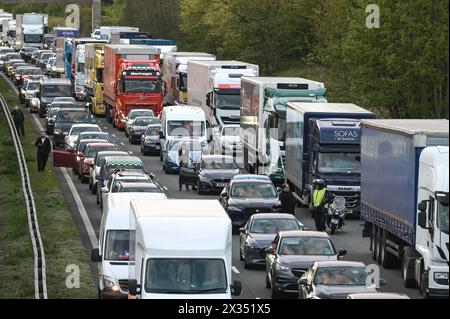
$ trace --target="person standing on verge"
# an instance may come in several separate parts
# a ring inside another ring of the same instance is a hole
[[[11,113],[14,121],[14,122],[18,136],[21,137],[19,136],[25,137],[24,124],[24,120],[25,120],[23,112],[20,110],[18,106],[17,105]]]
[[[42,131],[40,137],[36,140],[35,145],[37,148],[37,153],[38,171],[40,172],[44,172],[49,155],[51,151],[51,144],[50,139],[46,136],[45,131]]]
[[[286,183],[283,185],[283,189],[279,197],[282,207],[282,213],[286,213],[291,214],[295,216],[296,202],[295,198],[290,190],[290,185]]]
[[[326,188],[325,180],[321,179],[317,179],[312,182],[315,187],[312,198],[313,208],[313,216],[315,220],[315,223],[317,231],[326,232],[326,218],[328,210],[328,207],[332,200],[331,195]]]

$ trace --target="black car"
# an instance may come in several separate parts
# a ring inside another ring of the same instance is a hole
[[[238,233],[239,228],[243,227],[251,216],[258,213],[280,213],[282,208],[276,188],[270,180],[260,179],[256,176],[253,178],[240,179],[238,174],[228,185],[221,194],[219,200],[231,219],[233,227],[233,232]]]
[[[272,298],[278,298],[287,295],[294,296],[298,295],[298,281],[315,261],[336,261],[347,253],[345,250],[337,251],[327,233],[323,232],[307,231],[283,231],[278,234],[273,242],[271,247],[266,249],[266,287],[271,289],[271,294]]]
[[[90,113],[87,109],[73,108],[69,108],[67,109],[59,109],[55,119],[53,141],[54,147],[65,147],[65,138],[74,124],[92,123],[92,117]]]
[[[376,284],[374,279],[369,273],[365,264],[361,262],[333,261],[315,262],[298,282],[299,299],[347,299],[348,295],[352,294],[369,293],[378,293],[378,287],[385,285],[385,281],[381,278]]]
[[[161,147],[159,133],[161,130],[161,124],[152,124],[147,126],[146,130],[142,136],[141,139],[141,153],[145,156],[150,154],[159,155],[161,150]]]
[[[256,214],[251,217],[244,227],[240,229],[240,260],[244,261],[244,265],[246,269],[253,265],[266,265],[266,254],[265,250],[270,247],[276,236],[281,231],[286,231],[301,230],[305,227],[299,222],[295,216],[288,214],[276,213],[278,214]]]
[[[180,167],[180,176],[179,181],[180,185],[192,185],[197,187],[198,194],[202,194],[208,192],[221,192],[235,176],[239,174],[239,168],[232,156],[212,155],[202,155],[199,162],[192,165],[187,165]]]
[[[40,82],[40,90],[36,95],[38,99],[37,104],[38,102],[39,116],[44,119],[48,106],[53,103],[53,102],[56,97],[72,97],[72,85],[69,79],[55,79],[43,78]]]
[[[141,137],[145,132],[148,125],[155,124],[161,124],[160,118],[156,117],[137,117],[134,122],[129,128],[129,141],[132,145],[133,144],[141,142]]]

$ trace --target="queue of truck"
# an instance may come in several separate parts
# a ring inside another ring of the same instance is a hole
[[[89,38],[80,38],[77,29],[55,28],[53,34],[55,72],[49,75],[66,79],[27,78],[23,85],[33,81],[39,82],[39,89],[23,94],[31,111],[37,111],[54,129],[55,147],[66,146],[54,152],[54,165],[73,168],[83,182],[87,180],[103,209],[99,248],[92,251],[92,261],[99,263],[99,297],[137,296],[143,298],[229,298],[240,293],[242,284],[232,280],[231,263],[232,230],[248,231],[250,216],[268,210],[261,202],[270,198],[270,213],[280,212],[276,187],[288,183],[299,206],[311,207],[315,180],[323,180],[332,196],[344,198],[346,214],[360,216],[365,221],[364,236],[370,237],[372,258],[386,268],[401,267],[405,287],[418,287],[424,296],[448,296],[448,120],[377,120],[375,113],[350,103],[327,103],[325,83],[302,78],[260,77],[259,66],[246,62],[217,60],[215,55],[198,52],[177,52],[176,41],[156,39],[134,27],[102,27]],[[185,201],[169,200],[139,159],[120,154],[115,143],[93,134],[81,146],[68,140],[77,141],[69,115],[77,113],[87,132],[92,131],[93,116],[104,116],[116,129],[125,130],[131,141],[140,141],[142,150],[151,147],[160,158],[165,173],[180,173],[180,179],[187,177],[200,194],[202,185],[221,190],[220,201]],[[16,51],[28,47],[43,49],[47,23],[44,14],[17,14]],[[236,160],[241,156],[243,168],[253,175],[239,175],[220,179],[199,175],[199,171],[219,169],[216,162],[210,168],[207,156],[214,153],[219,156],[232,155]],[[7,48],[1,47],[0,61],[14,75],[14,63],[23,63]],[[246,194],[243,202],[237,189],[246,183],[260,189],[260,196]],[[299,270],[290,280],[299,280],[299,292],[312,263]],[[143,186],[133,184],[143,173],[148,184],[142,196],[137,191],[128,193],[128,187],[137,190]],[[72,97],[87,103],[68,102],[70,107],[55,103],[55,98]],[[168,281],[174,272],[185,280],[175,289]],[[281,295],[280,286],[269,280],[266,284],[274,296]],[[7,22],[13,18],[8,16],[1,23],[7,37],[12,35]],[[184,239],[175,241],[167,236],[169,228]],[[116,179],[123,171],[136,173],[133,178]],[[288,282],[283,293],[291,293],[297,282]],[[193,225],[202,229],[198,237],[192,237]],[[281,253],[272,247],[267,261]],[[115,153],[98,161],[102,150]],[[184,146],[191,156],[182,160]],[[148,138],[156,128],[157,139]],[[47,52],[36,52],[37,59]],[[219,139],[221,144],[218,149],[214,146]]]

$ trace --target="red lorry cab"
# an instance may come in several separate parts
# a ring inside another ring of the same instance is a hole
[[[136,109],[150,109],[158,116],[162,110],[164,97],[166,93],[166,84],[162,78],[159,65],[160,61],[160,50],[144,45],[106,45],[105,50],[104,89],[104,102],[106,109],[106,114],[107,120],[120,129],[124,129],[129,111]]]

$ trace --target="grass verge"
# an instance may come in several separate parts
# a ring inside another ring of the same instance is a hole
[[[36,149],[34,143],[38,136],[35,131],[30,114],[23,109],[25,116],[25,129],[26,137],[22,137],[22,144],[27,163],[36,206],[40,231],[43,242],[46,260],[47,290],[49,299],[65,299],[96,298],[96,286],[90,270],[88,256],[59,186],[57,177],[49,169],[44,173],[37,173]],[[0,298],[34,298],[34,280],[32,247],[28,232],[26,210],[23,198],[16,157],[10,135],[7,131],[4,117],[2,115],[0,131],[0,190],[5,190],[0,192]],[[77,265],[80,270],[80,289],[67,289],[66,284],[66,279],[69,274],[65,268],[70,265]],[[0,91],[5,97],[10,107],[18,104],[17,98],[4,81],[0,79]]]

